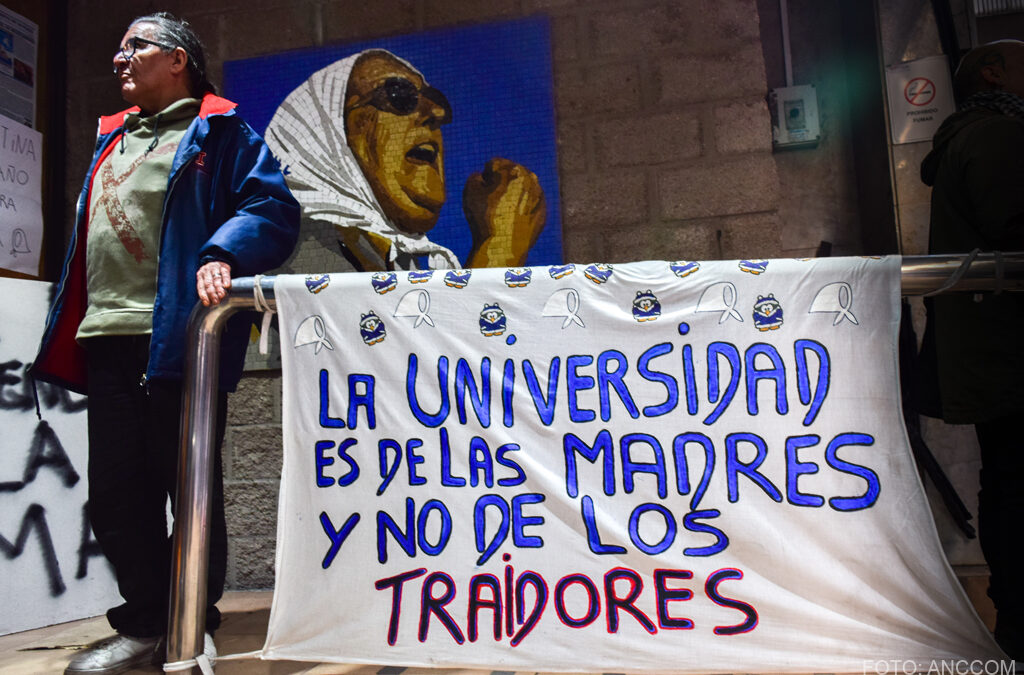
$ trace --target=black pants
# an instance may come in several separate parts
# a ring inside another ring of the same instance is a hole
[[[982,462],[979,498],[979,536],[981,547],[990,570],[990,584],[988,592],[994,603],[997,611],[996,639],[1007,653],[1017,659],[1024,658],[1024,539],[1024,439],[1021,435],[1021,419],[1015,416],[1001,418],[975,426],[981,450]]]
[[[156,380],[140,384],[149,359],[149,335],[90,338],[84,341],[88,356],[89,514],[93,532],[114,570],[123,604],[107,611],[108,622],[117,632],[137,638],[164,635],[167,629],[171,554],[166,515],[166,498],[175,499],[182,387],[179,380]],[[225,429],[226,395],[222,393],[219,398],[213,483],[206,627],[210,633],[220,625],[220,614],[214,605],[223,593],[227,553],[222,470],[220,451]]]

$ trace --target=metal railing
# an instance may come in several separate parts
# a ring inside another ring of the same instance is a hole
[[[228,318],[239,311],[255,309],[253,277],[233,279],[229,295],[218,305],[210,307],[196,306],[189,321],[178,466],[178,495],[175,514],[171,572],[173,580],[170,597],[167,642],[167,662],[189,661],[203,652],[206,613],[210,507],[210,477],[213,471],[214,431],[217,412],[218,362],[221,332]],[[1024,253],[1007,253],[997,257],[993,254],[980,254],[967,265],[958,280],[942,292],[1010,290],[1024,290]],[[925,295],[943,287],[964,265],[968,255],[904,256],[901,267],[901,284],[903,296]],[[261,286],[269,308],[276,309],[273,293],[273,277],[262,277]]]

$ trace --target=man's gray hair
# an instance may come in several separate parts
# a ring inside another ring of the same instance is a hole
[[[207,78],[205,48],[190,24],[186,21],[166,12],[159,12],[138,17],[131,22],[129,28],[141,23],[153,25],[156,29],[155,40],[172,46],[181,48],[187,53],[190,90],[193,96],[200,98],[206,93],[216,93],[216,88]]]

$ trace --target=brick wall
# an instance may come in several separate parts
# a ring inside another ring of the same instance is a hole
[[[282,464],[281,393],[281,378],[277,371],[246,376],[236,391],[229,396],[228,423],[224,449],[225,497],[229,543],[229,562],[227,582],[229,588],[271,588],[274,580],[274,544],[276,537],[276,515],[278,487]]]
[[[782,254],[779,231],[779,178],[771,149],[769,116],[764,100],[767,89],[756,0],[448,0],[290,0],[167,0],[159,4],[134,0],[72,0],[69,5],[67,214],[71,214],[93,146],[96,116],[123,108],[110,70],[112,56],[128,22],[137,15],[165,8],[190,20],[208,46],[212,78],[218,82],[224,61],[335,42],[354,41],[427,29],[544,14],[551,19],[564,248],[566,260],[618,262],[642,259],[777,257]],[[232,588],[259,588],[272,586],[277,482],[280,470],[280,378],[273,373],[248,376],[231,399],[225,457],[231,559],[228,581]],[[817,240],[795,244],[813,250]]]

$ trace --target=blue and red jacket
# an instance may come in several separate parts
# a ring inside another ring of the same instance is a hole
[[[278,164],[261,138],[234,113],[235,103],[208,93],[202,99],[200,110],[179,144],[172,164],[163,208],[157,284],[147,378],[183,378],[187,320],[197,301],[196,275],[201,259],[208,256],[231,263],[233,277],[252,276],[280,266],[292,252],[298,238],[300,209],[286,185]],[[30,371],[36,379],[60,385],[79,393],[88,394],[85,352],[74,338],[87,307],[85,246],[87,237],[90,197],[95,170],[118,143],[126,114],[140,110],[136,107],[100,119],[96,149],[78,202],[75,226],[37,356]],[[223,390],[234,390],[240,378],[252,317],[232,316],[222,336],[219,385]]]

